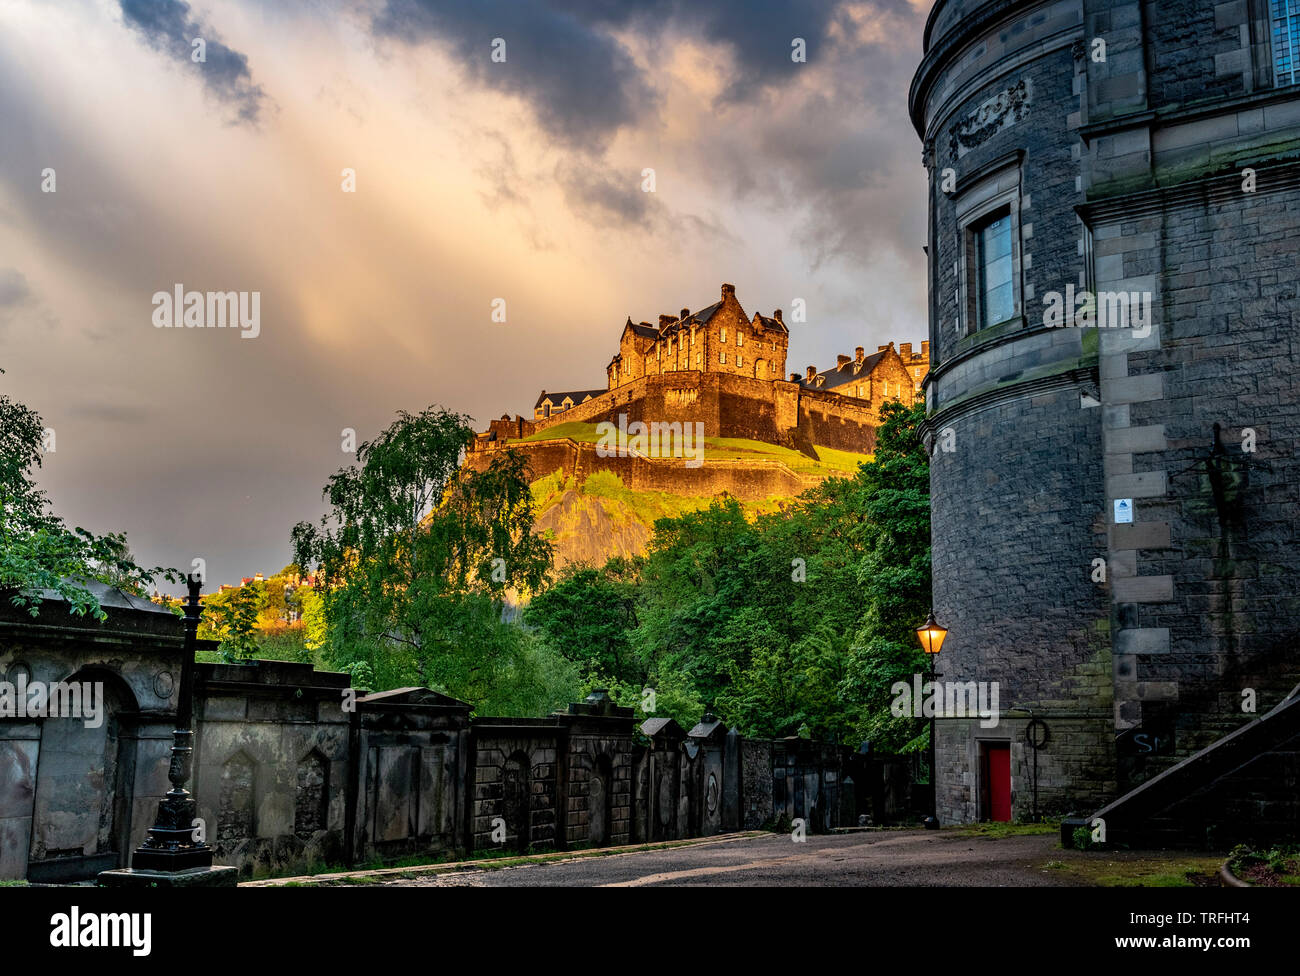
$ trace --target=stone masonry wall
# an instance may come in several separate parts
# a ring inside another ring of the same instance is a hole
[[[1097,209],[1099,288],[1140,288],[1153,293],[1157,324],[1148,337],[1117,334],[1102,336],[1102,398],[1106,405],[1107,496],[1134,498],[1134,524],[1110,526],[1117,632],[1116,707],[1124,781],[1134,785],[1277,704],[1300,679],[1300,672],[1284,651],[1300,642],[1300,600],[1293,581],[1300,576],[1300,553],[1294,544],[1294,514],[1300,504],[1300,383],[1294,338],[1300,318],[1295,259],[1300,250],[1300,165],[1261,168],[1256,193],[1244,194],[1236,172],[1187,193],[1144,197]],[[1224,459],[1206,466],[1218,423]],[[1242,708],[1247,691],[1256,696],[1252,712]]]
[[[562,745],[562,730],[554,725],[520,724],[515,728],[491,725],[475,729],[474,791],[471,803],[471,837],[473,849],[488,849],[503,846],[492,837],[496,818],[503,820],[506,836],[504,847],[527,851],[539,847],[552,847],[556,845],[559,784],[557,759]]]

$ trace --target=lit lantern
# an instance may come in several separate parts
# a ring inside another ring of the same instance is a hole
[[[923,649],[927,654],[938,654],[947,634],[947,629],[937,623],[931,610],[925,623],[916,630],[917,635]]]

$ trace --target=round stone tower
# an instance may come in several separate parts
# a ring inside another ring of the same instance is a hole
[[[1091,559],[1105,552],[1104,486],[1096,471],[1102,439],[1095,334],[1045,326],[1037,312],[1043,290],[1088,287],[1087,232],[1074,208],[1082,203],[1077,132],[1083,27],[1080,3],[947,0],[936,5],[926,28],[925,57],[912,85],[911,108],[930,175],[929,225],[931,370],[926,388],[932,458],[934,615],[950,632],[938,662],[944,681],[998,682],[1000,722],[983,728],[980,719],[943,718],[937,725],[939,819],[965,821],[994,817],[1012,790],[1016,816],[1030,813],[1033,802],[1024,732],[1030,713],[1046,717],[1057,746],[1068,736],[1078,769],[1055,768],[1073,761],[1056,749],[1039,757],[1039,808],[1101,801],[1113,783],[1078,781],[1085,765],[1104,770],[1112,733],[1108,599],[1091,577]],[[1068,777],[1070,798],[1056,795]]]
[[[1300,19],[1261,0],[938,0],[930,14],[909,104],[929,175],[930,371],[926,386],[932,470],[934,610],[949,634],[938,660],[943,682],[997,682],[1000,721],[941,715],[936,736],[938,809],[946,822],[1093,811],[1281,702],[1300,672],[1290,648],[1300,640],[1300,599],[1283,595],[1282,580],[1300,577],[1300,550],[1289,537],[1300,495],[1300,344],[1294,256],[1300,245],[1300,66],[1292,65],[1286,38],[1300,33]]]

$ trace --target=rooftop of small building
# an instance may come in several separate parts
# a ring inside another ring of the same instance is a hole
[[[605,388],[600,389],[589,390],[554,392],[542,391],[535,404],[535,408],[540,408],[547,399],[553,404],[562,404],[567,397],[576,405],[607,392]]]

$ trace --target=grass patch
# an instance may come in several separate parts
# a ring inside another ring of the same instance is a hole
[[[1047,861],[1041,869],[1054,871],[1085,885],[1100,887],[1200,887],[1214,885],[1222,856],[1192,855],[1181,853],[1163,855],[1148,853],[1125,853],[1121,855],[1098,853],[1088,854],[1076,853],[1067,860]]]
[[[579,422],[565,422],[520,438],[509,439],[506,443],[524,443],[569,438],[577,442],[594,443],[598,442],[600,438],[596,424]]]
[[[1060,826],[1059,821],[1045,821],[1038,823],[992,822],[967,825],[955,828],[959,836],[998,839],[1019,836],[1052,835],[1059,833]]]
[[[819,458],[814,459],[794,449],[755,440],[739,438],[705,437],[705,459],[774,460],[785,462],[792,470],[802,473],[829,474],[853,474],[860,464],[870,459],[870,455],[853,453],[819,446],[815,448]]]
[[[817,446],[818,459],[811,458],[797,450],[757,440],[741,438],[705,437],[705,459],[754,460],[781,460],[798,473],[852,475],[861,463],[870,459],[870,455]],[[599,443],[601,437],[596,424],[577,422],[565,422],[517,439],[510,439],[507,443],[534,443],[567,438],[580,443]]]

